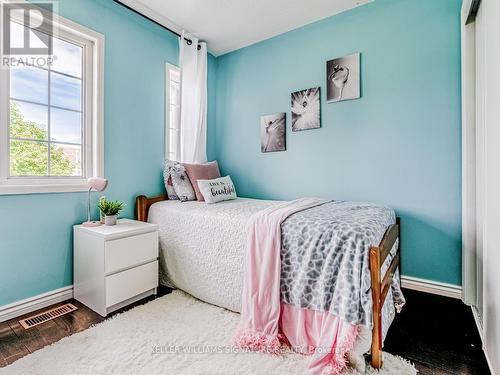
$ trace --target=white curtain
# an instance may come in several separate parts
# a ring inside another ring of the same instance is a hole
[[[178,160],[182,162],[195,163],[202,163],[207,161],[206,152],[206,135],[207,129],[206,124],[207,102],[207,48],[206,43],[199,43],[197,38],[183,31],[180,38],[180,56],[179,60],[181,79],[181,107],[180,120],[179,151]],[[189,45],[184,38],[190,39],[193,42]]]

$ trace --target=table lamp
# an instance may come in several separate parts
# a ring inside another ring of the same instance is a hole
[[[97,191],[102,191],[106,189],[108,183],[107,179],[96,177],[92,177],[87,180],[88,190],[88,202],[87,217],[87,221],[81,224],[84,226],[89,227],[95,227],[101,225],[100,221],[91,221],[91,208],[90,197],[91,199],[90,193],[92,190]]]

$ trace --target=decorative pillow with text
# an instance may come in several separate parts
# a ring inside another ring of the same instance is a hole
[[[229,175],[224,177],[208,180],[197,180],[200,191],[203,196],[206,203],[215,203],[223,201],[232,200],[236,199],[237,197],[234,185]]]

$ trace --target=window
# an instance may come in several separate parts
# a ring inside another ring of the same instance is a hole
[[[178,67],[170,64],[166,64],[166,136],[167,138],[165,144],[169,146],[166,149],[166,157],[171,160],[179,160],[180,150],[179,151],[180,113],[180,100],[181,94],[180,71]]]
[[[34,59],[19,60],[13,59],[6,65],[2,65],[0,80],[0,194],[10,194],[42,192],[82,191],[86,189],[86,178],[103,175],[102,97],[102,74],[103,38],[100,34],[57,16],[43,36],[51,39],[53,62],[45,64],[34,63]],[[41,33],[35,33],[24,25],[24,18],[11,14],[10,23],[10,46],[19,45],[26,34],[35,44]]]

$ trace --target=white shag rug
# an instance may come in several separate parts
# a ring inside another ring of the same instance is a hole
[[[279,357],[260,353],[239,352],[232,345],[232,340],[240,315],[202,302],[180,291],[175,292],[115,316],[82,332],[72,335],[23,358],[0,370],[0,375],[9,374],[57,375],[68,374],[174,374],[178,375],[235,374],[307,374],[308,357],[293,353],[287,353]],[[417,373],[413,365],[399,357],[384,353],[384,365],[380,373],[367,366],[366,374],[393,375],[413,375]],[[352,369],[346,369],[342,375],[356,375],[361,374]]]

